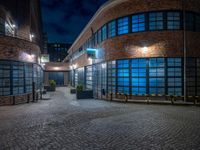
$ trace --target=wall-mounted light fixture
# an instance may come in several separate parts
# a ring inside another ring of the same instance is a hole
[[[94,60],[90,57],[89,56],[88,60],[91,65],[93,62],[92,60]]]
[[[30,34],[29,37],[30,35],[30,40],[32,43],[34,36],[35,38],[34,34]]]
[[[12,24],[12,28],[16,28],[16,25],[14,24]]]
[[[142,48],[143,53],[146,53],[148,50],[148,46],[147,48],[146,46]]]
[[[54,70],[59,70],[59,67],[54,67]]]

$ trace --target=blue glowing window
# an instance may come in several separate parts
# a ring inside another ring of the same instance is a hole
[[[133,87],[132,90],[132,94],[135,95],[142,95],[146,94],[146,88],[144,87]]]
[[[181,67],[181,62],[182,64],[181,59],[182,58],[168,58],[168,66],[171,67],[169,66],[176,67]]]
[[[161,12],[156,12],[152,13],[149,13],[149,30],[162,30],[164,28],[163,21],[163,13]]]
[[[182,69],[180,68],[168,68],[168,76],[172,77],[176,76],[177,77],[181,77],[182,75]]]
[[[95,45],[98,44],[98,33],[96,32],[94,37]]]
[[[108,36],[109,38],[112,37],[116,36],[116,21],[113,21],[109,23],[108,26]]]
[[[172,87],[177,86],[182,86],[182,78],[168,78],[168,86],[174,86]]]
[[[163,78],[150,78],[149,81],[150,86],[153,87],[164,87],[165,85],[165,79]]]
[[[118,60],[118,68],[128,68],[129,66],[129,60]]]
[[[132,32],[137,32],[146,30],[145,29],[145,15],[143,14],[139,14],[141,15],[136,15],[132,16]]]
[[[98,42],[99,44],[103,41],[102,40],[101,28],[98,32]]]
[[[134,67],[146,67],[146,59],[132,59],[131,62],[131,66]]]
[[[149,66],[152,67],[164,67],[164,58],[151,58],[149,61]]]
[[[150,77],[154,77],[159,76],[160,77],[164,76],[165,72],[164,68],[150,68],[149,71],[149,75]]]
[[[181,96],[182,94],[182,88],[180,87],[176,88],[178,87],[172,87],[168,88],[168,95],[174,95]]]
[[[161,95],[165,94],[165,89],[163,88],[152,88],[152,87],[149,89],[149,93],[152,94],[161,94]]]
[[[146,68],[133,68],[132,71],[132,77],[146,77]]]
[[[129,69],[118,69],[118,76],[121,77],[128,77],[129,75]]]
[[[107,26],[105,24],[102,28],[102,40],[106,40],[107,38]]]
[[[118,86],[129,86],[129,78],[123,78],[119,77],[118,80]]]
[[[129,28],[128,17],[125,17],[118,20],[118,35],[120,35],[125,34],[129,32]]]
[[[132,78],[132,86],[144,86],[145,88],[146,84],[146,78]]]
[[[181,29],[180,28],[180,13],[178,12],[168,12],[167,15],[167,28],[171,30]]]
[[[129,87],[118,87],[118,93],[120,93],[129,94]]]

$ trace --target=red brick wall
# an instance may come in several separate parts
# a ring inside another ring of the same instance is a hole
[[[4,36],[2,37],[0,37],[0,59],[4,59],[15,60],[29,62],[37,62],[40,55],[40,50],[39,46],[32,42],[27,41],[12,37]],[[35,55],[34,56],[34,58],[30,57],[31,54]]]
[[[56,62],[48,62],[50,63],[45,63],[44,70],[47,71],[69,71],[70,70],[69,65],[68,63]]]
[[[15,104],[19,104],[26,103],[28,102],[28,98],[29,98],[29,102],[32,102],[33,100],[33,94],[22,94],[24,95],[13,96],[15,97],[11,96],[0,96],[0,106],[10,105],[14,105],[13,104],[15,98]],[[36,93],[35,96],[36,99],[37,95],[39,96],[39,93]]]

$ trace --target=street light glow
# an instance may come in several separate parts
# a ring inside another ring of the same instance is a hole
[[[143,52],[145,52],[145,54],[148,50],[148,46],[147,48],[146,46],[142,48]]]

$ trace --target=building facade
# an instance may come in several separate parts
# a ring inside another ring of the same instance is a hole
[[[40,88],[41,89],[43,82],[43,70],[40,64],[40,56],[42,49],[42,28],[40,8],[40,4],[39,0],[7,0],[5,1],[0,1],[0,105],[8,105],[27,102],[37,99]]]
[[[171,1],[153,0],[146,1],[144,0],[110,0],[101,7],[96,13],[73,44],[69,50],[69,54],[64,61],[69,62],[71,70],[71,83],[74,87],[81,83],[85,89],[93,89],[95,98],[108,98],[109,93],[117,94],[118,93],[128,94],[133,96],[150,95],[158,95],[195,96],[200,95],[200,49],[198,44],[200,41],[200,0],[175,0]]]
[[[69,68],[67,64],[61,62],[68,54],[68,50],[71,45],[72,44],[62,43],[48,43],[48,45],[47,49],[49,57],[50,63],[46,63],[45,68],[44,77],[45,75],[45,85],[48,85],[50,80],[54,80],[56,82],[56,86],[66,86],[68,85],[69,77]]]
[[[70,81],[69,74],[70,74],[69,71],[69,65],[65,63],[61,62],[48,62],[50,63],[45,63],[44,70],[44,85],[47,86],[49,85],[49,81],[52,80],[54,80],[56,83],[57,88],[59,86],[68,86],[69,84],[69,79]]]
[[[61,43],[48,43],[48,48],[47,48],[51,63],[52,62],[60,62],[66,57],[68,53],[68,49],[70,48],[71,44]]]

